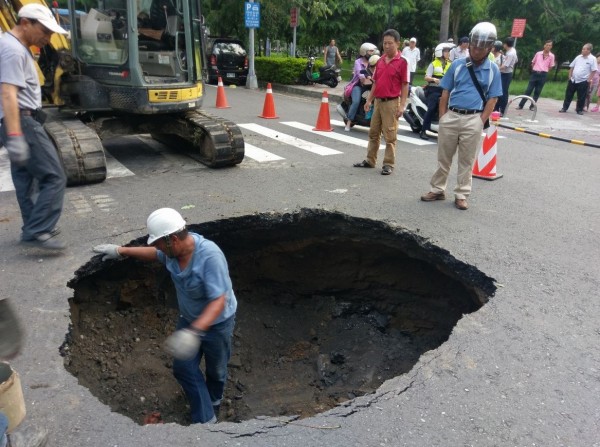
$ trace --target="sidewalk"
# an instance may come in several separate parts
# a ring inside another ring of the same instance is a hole
[[[597,144],[600,136],[600,113],[584,112],[583,116],[577,115],[575,111],[576,101],[573,101],[567,113],[558,113],[562,105],[562,101],[552,99],[542,98],[537,102],[537,110],[534,117],[533,111],[528,110],[529,104],[528,102],[523,110],[516,110],[519,100],[509,103],[508,114],[500,121],[502,125],[524,129],[570,140],[581,140],[587,143]],[[273,92],[289,93],[321,99],[323,91],[327,90],[330,103],[340,103],[343,99],[343,90],[347,83],[345,80],[334,88],[319,84],[309,85],[288,85],[272,84]],[[503,128],[500,132],[511,132],[510,129]],[[259,86],[264,89],[264,83]],[[532,135],[531,138],[540,138]],[[509,101],[514,97],[510,96]]]

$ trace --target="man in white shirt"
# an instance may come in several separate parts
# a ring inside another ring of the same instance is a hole
[[[417,64],[420,60],[420,50],[416,47],[417,39],[414,37],[412,37],[409,42],[409,46],[404,48],[402,51],[402,55],[406,58],[409,64],[410,72],[410,79],[409,83],[412,85],[415,73],[417,68]]]
[[[514,68],[518,60],[516,51],[514,47],[515,40],[513,37],[507,37],[504,41],[503,45],[505,50],[505,54],[501,65],[499,66],[501,75],[503,95],[497,102],[494,110],[498,111],[502,114],[505,114],[505,109],[508,103],[509,93],[509,87],[512,80]]]
[[[576,111],[578,115],[583,115],[583,110],[589,84],[591,83],[595,73],[598,69],[597,59],[591,54],[593,47],[591,43],[586,43],[582,48],[582,52],[570,63],[569,80],[566,89],[563,106],[558,112],[565,113],[568,109],[576,91],[577,95]]]
[[[451,50],[449,57],[451,62],[452,61],[468,57],[469,55],[469,38],[465,36],[460,38],[458,46]]]

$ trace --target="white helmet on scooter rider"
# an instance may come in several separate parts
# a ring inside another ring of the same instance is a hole
[[[380,58],[380,56],[376,54],[375,54],[371,56],[368,61],[369,66],[370,66],[374,67],[377,63]]]
[[[359,54],[363,57],[372,55],[373,54],[379,54],[379,52],[376,46],[376,45],[366,42],[361,45],[361,46],[359,50]]]
[[[441,58],[443,54],[444,51],[448,51],[455,46],[451,43],[445,42],[442,43],[438,44],[435,49],[435,53],[434,54],[436,58]]]
[[[480,22],[474,26],[469,36],[470,40],[470,45],[474,47],[479,48],[491,50],[497,38],[497,34],[496,27],[492,23],[488,22]]]

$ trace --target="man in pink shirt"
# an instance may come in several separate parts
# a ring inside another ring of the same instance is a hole
[[[369,140],[366,159],[353,165],[354,167],[375,168],[382,132],[386,143],[386,145],[381,175],[391,175],[395,165],[395,153],[397,137],[398,120],[402,115],[404,111],[408,94],[408,84],[410,77],[409,64],[399,51],[400,41],[400,35],[395,29],[388,29],[383,34],[383,47],[384,53],[375,66],[375,72],[372,79],[373,85],[365,104],[365,111],[369,110],[374,100],[374,110],[371,118],[369,134]]]
[[[536,53],[531,63],[532,71],[527,88],[524,94],[529,97],[533,91],[533,100],[537,102],[547,78],[548,71],[555,66],[555,56],[551,51],[553,44],[552,40],[547,40],[544,45],[543,50]],[[519,102],[518,110],[522,110],[527,100],[523,99]],[[534,108],[533,104],[530,105],[530,111]]]

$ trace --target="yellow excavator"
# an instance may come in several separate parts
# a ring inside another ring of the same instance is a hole
[[[67,176],[68,186],[102,182],[106,177],[106,159],[101,140],[112,136],[150,133],[153,139],[184,149],[193,157],[212,168],[234,166],[244,159],[244,141],[240,129],[232,122],[208,114],[201,110],[204,89],[203,78],[203,58],[205,35],[200,0],[68,0],[68,8],[60,9],[55,1],[50,7],[60,24],[71,33],[67,37],[55,34],[47,46],[39,49],[37,59],[44,103],[48,118],[44,127],[57,149]],[[46,4],[44,0],[0,0],[0,28],[4,33],[14,26],[20,6],[29,3]]]

